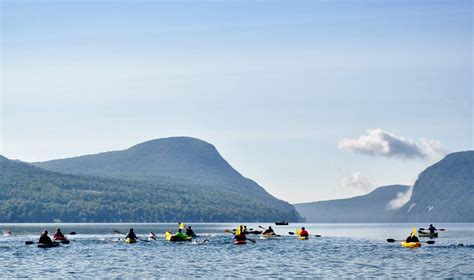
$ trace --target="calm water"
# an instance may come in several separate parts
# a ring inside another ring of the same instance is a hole
[[[171,243],[164,240],[163,234],[166,229],[176,229],[177,225],[172,224],[61,224],[64,234],[74,231],[78,234],[69,238],[73,241],[68,245],[46,249],[24,244],[25,240],[35,240],[43,228],[53,233],[58,224],[0,224],[0,230],[11,230],[16,237],[0,237],[1,277],[81,278],[100,277],[161,277],[165,278],[202,277],[211,278],[234,277],[330,277],[415,277],[430,278],[451,277],[474,278],[474,224],[439,224],[438,228],[446,228],[446,232],[441,232],[434,245],[427,245],[417,249],[402,248],[398,243],[386,243],[387,238],[401,239],[407,236],[414,225],[410,224],[303,224],[313,234],[319,234],[323,237],[301,241],[287,234],[302,225],[273,226],[277,233],[285,236],[272,240],[259,240],[258,236],[248,235],[257,238],[256,243],[238,246],[232,245],[231,238],[224,230],[233,228],[237,224],[192,224],[193,228],[201,237],[195,240],[209,239],[210,243]],[[158,241],[127,244],[116,240],[122,236],[113,233],[115,228],[125,233],[129,227],[133,227],[140,237],[146,238],[149,230],[161,235]],[[258,229],[258,224],[248,224],[249,228]],[[466,246],[460,247],[460,242]]]

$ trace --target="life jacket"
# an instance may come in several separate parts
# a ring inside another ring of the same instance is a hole
[[[306,230],[302,230],[299,232],[299,236],[303,237],[307,237],[309,234]]]

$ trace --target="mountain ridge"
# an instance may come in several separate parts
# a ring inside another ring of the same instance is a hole
[[[379,187],[367,194],[350,198],[330,200],[312,202],[306,203],[294,204],[296,209],[307,222],[332,222],[339,223],[370,222],[386,222],[386,217],[389,213],[395,211],[387,208],[388,203],[392,200],[396,198],[397,194],[406,192],[411,187],[404,185],[390,185]]]
[[[1,173],[0,182],[5,187],[0,190],[0,199],[8,198],[10,202],[17,200],[5,193],[5,188],[14,193],[13,187],[19,185],[32,192],[32,196],[39,196],[42,191],[49,192],[41,185],[51,185],[65,193],[52,193],[63,203],[69,203],[62,199],[65,195],[73,201],[87,205],[88,201],[82,196],[76,199],[72,194],[78,194],[71,185],[80,190],[85,188],[89,194],[95,190],[88,186],[95,186],[101,193],[102,197],[88,198],[97,201],[106,200],[110,203],[120,203],[123,199],[127,210],[134,212],[131,205],[135,203],[138,209],[143,200],[145,205],[143,211],[156,211],[167,217],[162,219],[158,214],[148,213],[144,216],[123,214],[120,210],[110,206],[109,213],[104,219],[90,207],[91,215],[82,215],[80,221],[161,221],[170,219],[196,221],[271,221],[283,219],[293,221],[299,221],[299,215],[291,204],[274,197],[254,181],[244,177],[229,164],[218,152],[214,146],[204,141],[189,137],[169,137],[171,138],[156,139],[135,145],[125,150],[108,152],[43,162],[13,164],[11,160],[0,160]],[[0,212],[16,211],[14,206],[3,207]],[[69,215],[63,215],[63,219],[75,219],[69,211],[62,209]],[[21,202],[26,202],[28,196],[20,192]],[[41,207],[41,200],[35,200],[35,207]],[[185,209],[168,204],[178,204]],[[119,192],[127,193],[130,197],[124,196]],[[152,189],[155,193],[145,193]],[[117,213],[116,218],[110,213]],[[56,207],[62,207],[56,203]]]
[[[474,151],[462,151],[448,154],[445,158],[425,169],[419,176],[413,187],[413,193],[409,201],[396,212],[394,218],[397,221],[407,220],[417,222],[423,222],[427,221],[438,222],[474,222]]]

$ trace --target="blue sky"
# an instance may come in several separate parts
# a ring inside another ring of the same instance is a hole
[[[419,173],[447,152],[473,149],[472,26],[473,1],[101,1],[18,1],[2,0],[1,5],[2,97],[0,153],[10,158],[31,161],[52,159],[126,148],[140,142],[156,138],[181,135],[197,137],[212,143],[237,170],[256,181],[277,197],[293,202],[303,202],[346,197],[364,193],[380,185],[400,183],[412,184]],[[418,156],[408,156],[406,148],[420,149]],[[383,145],[390,147],[389,152],[380,150]]]

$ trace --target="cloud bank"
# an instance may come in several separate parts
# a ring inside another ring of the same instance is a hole
[[[357,139],[353,139],[347,138],[340,141],[338,145],[338,149],[345,149],[372,156],[395,157],[406,159],[430,159],[437,160],[447,154],[447,150],[443,147],[439,141],[423,138],[421,140],[423,148],[414,141],[414,140],[396,135],[378,128],[376,129],[368,129],[366,134],[361,136]]]
[[[433,161],[437,161],[441,159],[449,153],[447,149],[442,146],[440,142],[435,140],[423,138],[420,139],[420,140],[424,148],[425,152],[429,159]]]
[[[387,205],[386,209],[389,210],[393,210],[401,208],[404,205],[409,201],[412,195],[413,191],[413,186],[412,186],[405,192],[401,192],[397,193],[397,197],[390,201]]]
[[[346,176],[341,179],[341,185],[343,188],[360,190],[366,192],[372,190],[374,186],[373,182],[371,180],[360,173],[356,172],[348,176]]]

